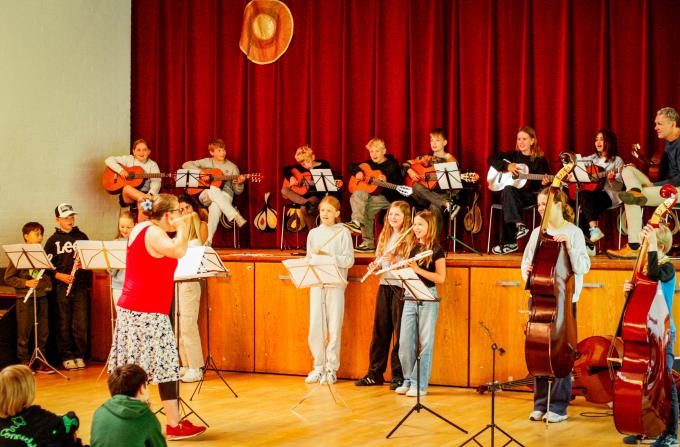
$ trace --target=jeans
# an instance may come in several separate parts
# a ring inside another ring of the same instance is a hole
[[[78,358],[83,358],[87,349],[88,335],[88,309],[89,305],[88,298],[88,293],[84,286],[74,285],[71,290],[69,296],[65,296],[68,285],[58,281],[55,287],[58,319],[57,345],[62,361],[71,360]]]
[[[677,389],[673,380],[672,374],[674,359],[675,332],[671,332],[670,339],[668,344],[666,353],[667,369],[670,376],[671,374],[671,394],[672,398],[671,405],[671,411],[668,423],[663,433],[677,437],[678,419],[678,396]]]
[[[427,302],[405,301],[401,322],[399,356],[404,376],[403,386],[408,386],[415,388],[418,383],[421,393],[426,391],[430,380],[432,365],[432,354],[434,342],[434,338],[439,306],[439,302]],[[419,354],[420,360],[420,373],[418,382],[418,376],[416,358]],[[436,287],[432,287],[431,292],[437,297]],[[418,343],[418,336],[420,344],[420,354],[417,353]],[[416,330],[417,324],[419,335]]]

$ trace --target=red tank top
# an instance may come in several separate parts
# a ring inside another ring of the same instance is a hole
[[[167,257],[157,258],[150,255],[146,248],[145,237],[149,226],[141,230],[132,243],[128,245],[127,251],[125,279],[122,294],[118,302],[118,306],[132,311],[150,313],[169,314],[174,293],[174,274],[177,264],[177,259]]]

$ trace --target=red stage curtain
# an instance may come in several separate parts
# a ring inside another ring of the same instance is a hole
[[[177,169],[183,161],[207,156],[207,142],[213,137],[224,138],[229,156],[245,172],[263,172],[265,182],[248,186],[245,198],[237,200],[242,213],[251,220],[262,204],[263,193],[271,190],[277,210],[280,202],[281,167],[291,163],[295,148],[306,143],[347,177],[349,163],[367,158],[364,144],[375,135],[385,139],[388,149],[400,160],[429,151],[428,131],[435,126],[448,129],[449,148],[465,167],[486,174],[486,157],[495,151],[513,149],[517,128],[531,124],[538,132],[540,144],[552,161],[562,149],[591,154],[596,129],[609,126],[617,133],[624,158],[630,161],[629,146],[637,141],[650,151],[662,146],[652,128],[655,111],[662,106],[680,107],[679,0],[388,0],[286,0],[295,20],[294,35],[288,51],[275,64],[260,66],[249,62],[238,47],[245,1],[194,0],[190,1],[132,0],[132,137],[149,139],[154,157],[165,172]],[[276,246],[275,236],[250,229],[252,247]],[[485,213],[491,196],[483,184]]]

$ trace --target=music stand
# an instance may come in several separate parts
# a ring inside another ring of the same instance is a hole
[[[336,192],[338,191],[333,174],[331,169],[311,169],[310,172],[312,176],[316,191],[321,192]]]
[[[498,430],[509,438],[509,441],[502,446],[506,446],[513,442],[522,447],[525,446],[504,430],[495,424],[495,397],[497,386],[495,377],[496,357],[497,350],[501,356],[506,352],[503,348],[498,346],[493,337],[488,327],[481,321],[478,322],[491,342],[492,356],[492,373],[491,390],[492,394],[491,401],[491,422],[488,424],[481,430],[464,442],[461,447],[473,441],[477,444],[482,446],[476,438],[487,430],[491,428],[491,447],[494,447],[495,435],[495,430]]]
[[[209,277],[231,277],[229,270],[225,267],[217,253],[210,247],[204,246],[202,247],[189,247],[186,254],[182,259],[187,259],[182,263],[190,261],[191,265],[187,266],[185,271],[192,271],[193,268],[197,273],[193,276],[203,280]],[[215,362],[211,354],[210,335],[210,311],[209,294],[206,292],[206,320],[207,354],[204,362],[203,373],[192,393],[189,400],[192,401],[194,396],[200,393],[207,371],[214,371],[236,398],[237,394],[222,375]],[[191,279],[178,276],[176,270],[175,279],[179,282],[190,281]],[[176,306],[177,314],[180,307]]]
[[[39,282],[43,275],[45,270],[54,270],[55,268],[51,262],[51,256],[48,256],[40,244],[13,244],[9,245],[2,245],[10,261],[18,271],[27,269],[40,270],[36,278]],[[22,301],[26,303],[32,292],[33,296],[34,336],[34,350],[28,364],[29,369],[35,361],[38,360],[64,378],[68,380],[71,379],[55,368],[49,363],[39,347],[38,340],[37,298],[35,288],[30,288]]]
[[[592,183],[593,180],[588,170],[594,164],[592,160],[583,159],[580,154],[576,154],[576,160],[574,169],[568,178],[568,182],[576,184],[575,196],[576,208],[576,215],[575,217],[576,223],[578,226],[580,215],[579,198],[580,192],[582,188],[582,184]]]
[[[80,240],[75,243],[77,255],[81,262],[81,268],[87,270],[99,271],[118,270],[122,270],[126,269],[126,263],[127,241],[115,241]],[[115,330],[115,305],[111,288],[111,276],[109,273],[109,301],[112,339],[113,339]],[[105,363],[97,378],[97,382],[107,368],[110,358],[111,350]]]
[[[435,163],[434,166],[438,184],[442,191],[448,191],[449,196],[449,200],[452,200],[451,196],[451,192],[463,189],[460,171],[456,162],[448,162],[444,163]],[[472,252],[481,256],[481,253],[455,236],[448,235],[445,239],[453,241],[454,253],[456,244],[457,242]]]
[[[425,410],[452,426],[467,434],[468,432],[456,424],[442,416],[426,406],[420,403],[420,356],[419,309],[423,302],[437,302],[441,300],[435,297],[429,289],[411,268],[392,270],[392,274],[402,283],[405,294],[402,295],[402,300],[407,301],[412,301],[416,303],[415,328],[416,372],[416,403],[409,411],[385,437],[388,438],[403,424],[414,411],[419,413],[421,410]]]
[[[198,182],[201,177],[201,171],[197,169],[180,169],[176,171],[175,178],[175,184],[176,188],[200,188],[205,187]]]
[[[328,255],[317,255],[315,254],[310,257],[289,259],[282,261],[283,265],[289,271],[289,277],[297,289],[321,286],[322,290],[328,286],[341,285],[347,285],[347,280],[343,278],[333,257]],[[321,298],[321,307],[323,323],[323,335],[325,340],[328,335],[328,319],[326,308],[325,294],[322,291]],[[321,384],[319,382],[290,410],[293,411],[312,395]],[[338,403],[330,383],[327,382],[328,389],[336,404]],[[324,369],[327,361],[326,354],[326,349],[324,346],[323,357]],[[341,400],[345,407],[349,408],[343,398],[338,394],[338,398]]]

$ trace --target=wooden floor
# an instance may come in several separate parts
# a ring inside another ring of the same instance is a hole
[[[192,402],[187,401],[194,387],[187,383],[182,386],[181,395],[210,426],[207,432],[194,440],[172,442],[171,446],[315,446],[458,446],[488,423],[491,405],[491,395],[478,395],[473,389],[442,387],[432,387],[422,403],[470,432],[466,435],[427,412],[413,413],[388,441],[385,437],[413,406],[416,399],[397,395],[386,387],[355,387],[351,381],[341,380],[332,388],[338,403],[334,402],[329,387],[305,385],[302,377],[245,373],[222,373],[240,397],[235,398],[214,372],[209,372],[202,391]],[[530,393],[502,392],[496,396],[496,423],[526,446],[621,446],[621,435],[617,433],[607,407],[592,405],[577,397],[569,409],[569,421],[548,426],[542,423],[530,422],[527,417],[532,408]],[[89,443],[91,418],[95,409],[108,398],[105,375],[97,382],[101,366],[94,364],[85,370],[70,373],[71,380],[67,381],[58,376],[37,376],[37,404],[60,414],[72,409],[79,415],[81,423],[80,437]],[[293,412],[292,407],[311,391],[310,397]],[[480,444],[491,446],[490,436],[480,436]],[[158,406],[157,387],[152,387],[152,401]],[[496,445],[502,445],[507,441],[497,432]]]

